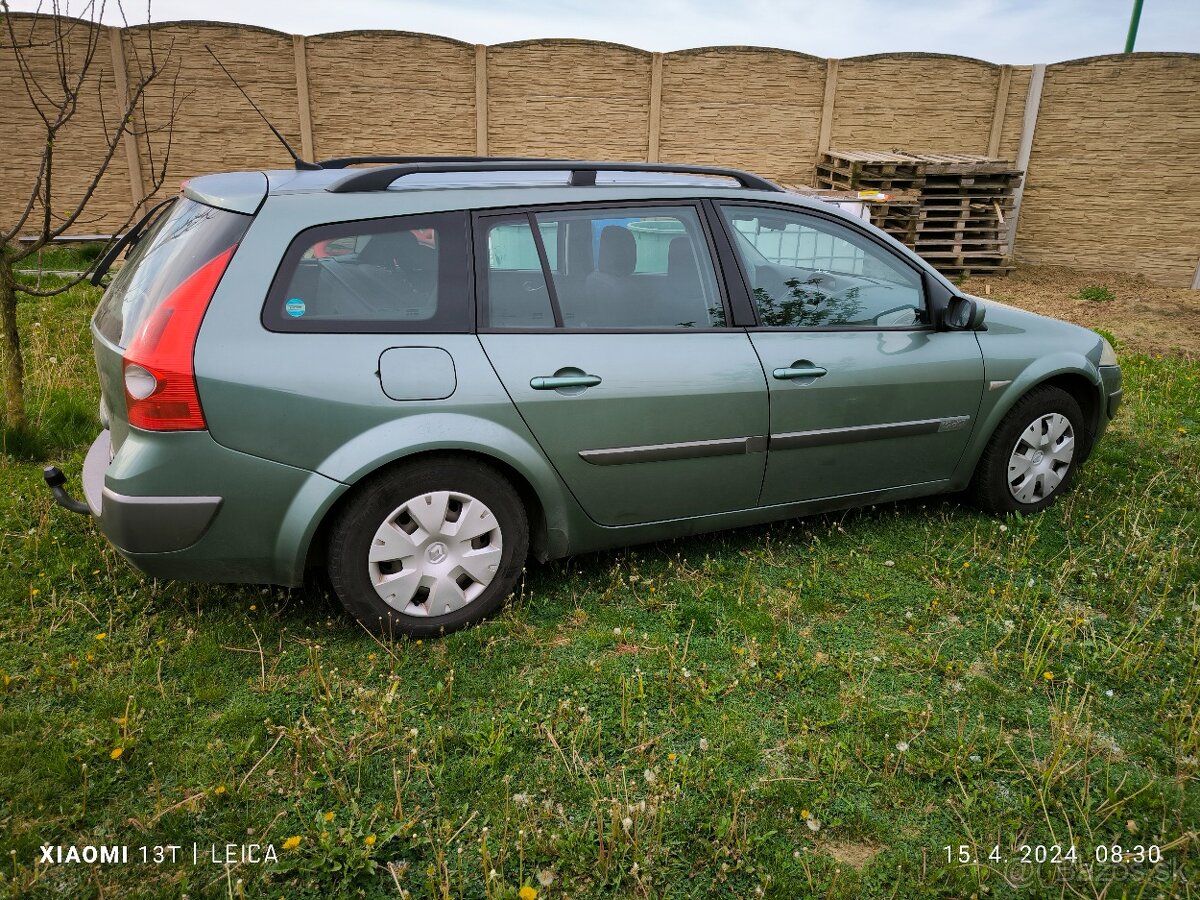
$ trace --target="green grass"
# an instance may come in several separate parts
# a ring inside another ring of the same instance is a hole
[[[1080,299],[1096,302],[1106,302],[1115,299],[1115,294],[1108,287],[1092,285],[1081,289],[1076,296]]]
[[[1041,516],[1000,522],[939,498],[577,558],[534,568],[500,619],[440,641],[380,643],[351,626],[320,586],[297,591],[148,581],[129,568],[84,519],[51,506],[39,466],[55,461],[76,475],[93,432],[97,394],[85,328],[96,293],[83,287],[57,299],[24,303],[21,320],[29,354],[31,431],[5,437],[0,502],[0,891],[15,896],[513,897],[524,884],[545,897],[821,897],[1182,895],[1200,875],[1194,832],[1200,817],[1200,365],[1179,359],[1124,355],[1127,405],[1066,499]],[[38,865],[41,844],[183,844],[186,864]],[[272,843],[280,864],[191,865],[191,844]],[[1095,864],[1095,846],[1163,846],[1162,864]],[[1077,864],[1021,865],[1019,845],[1075,844]],[[985,865],[947,865],[944,846],[967,845]],[[996,843],[1009,861],[986,864]]]

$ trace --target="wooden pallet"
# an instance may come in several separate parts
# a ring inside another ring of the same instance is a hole
[[[905,202],[867,203],[872,222],[910,247],[945,273],[1003,273],[1013,268],[1007,254],[1007,220],[1013,208],[1015,194],[1024,174],[1009,161],[968,154],[913,154],[901,151],[829,150],[816,165],[817,188],[845,192],[866,190],[905,191]]]

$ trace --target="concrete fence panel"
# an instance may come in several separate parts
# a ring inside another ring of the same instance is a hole
[[[580,40],[539,40],[489,46],[487,51],[488,149],[492,155],[532,155],[580,157],[608,160],[645,160],[648,154],[651,72],[651,53],[620,45]]]
[[[70,22],[66,48],[72,60],[83,60],[91,37],[96,41],[92,68],[80,91],[78,110],[68,125],[61,130],[53,147],[54,167],[50,201],[51,227],[55,227],[74,209],[94,175],[107,147],[105,121],[111,125],[119,116],[114,72],[112,31],[103,27],[94,32],[86,23]],[[26,83],[11,49],[8,33],[0,36],[0,91],[5,100],[0,105],[0,131],[2,135],[4,184],[0,192],[0,232],[10,229],[25,207],[34,184],[45,145],[45,129],[28,97]],[[110,166],[73,231],[77,233],[102,233],[129,215],[132,199],[128,160],[119,147]],[[47,18],[14,14],[12,19],[18,46],[22,46],[32,76],[47,87],[52,98],[57,75],[54,55],[43,50],[53,37],[53,23]],[[32,233],[42,226],[44,205],[38,202],[25,231]]]
[[[816,159],[827,65],[825,59],[787,51],[740,47],[716,47],[665,54],[663,58],[660,160],[729,165],[754,170],[787,183],[810,184]]]
[[[356,154],[474,154],[476,148],[475,93],[475,53],[473,45],[434,36],[397,32],[361,31],[310,37],[304,39],[315,151],[319,159]]]
[[[1190,285],[1200,254],[1200,54],[1141,54],[1104,56],[1047,66],[1016,243],[1017,258],[1027,261],[1135,271],[1169,284]]]

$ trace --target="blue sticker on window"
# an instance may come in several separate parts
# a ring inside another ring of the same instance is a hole
[[[298,317],[303,316],[306,310],[306,304],[301,298],[291,298],[285,302],[285,310],[290,317]]]

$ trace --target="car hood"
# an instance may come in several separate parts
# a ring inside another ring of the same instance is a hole
[[[1075,351],[1087,357],[1092,364],[1098,366],[1103,346],[1103,338],[1094,331],[1078,325],[1028,311],[991,299],[966,294],[986,309],[985,328],[988,334],[997,336],[1029,334],[1043,339],[1052,338],[1061,349]]]

